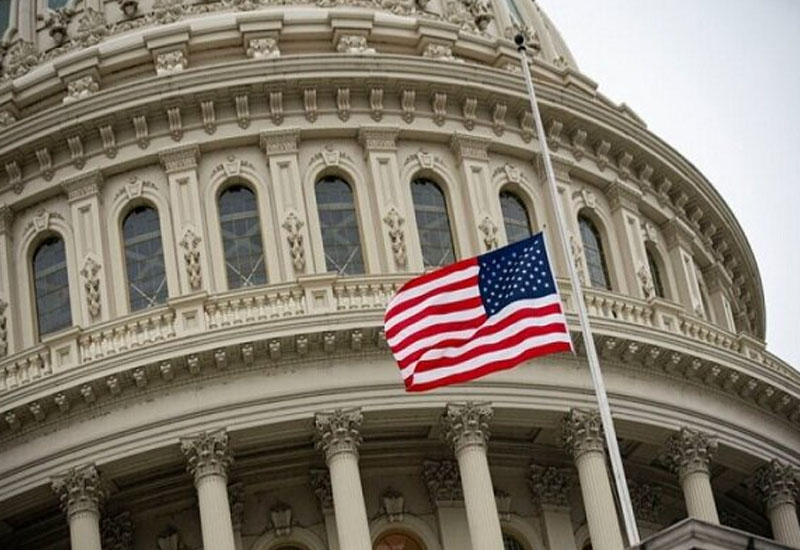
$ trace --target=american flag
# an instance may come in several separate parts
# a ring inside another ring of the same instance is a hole
[[[407,391],[421,391],[474,379],[496,371],[511,368],[524,361],[542,355],[571,350],[572,346],[561,301],[547,254],[543,234],[539,233],[527,239],[473,258],[463,260],[411,280],[402,286],[389,304],[384,319],[387,342],[399,366]]]

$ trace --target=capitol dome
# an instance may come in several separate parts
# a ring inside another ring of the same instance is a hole
[[[551,252],[578,354],[554,354],[479,380],[420,394],[406,394],[383,331],[383,311],[395,291],[413,275],[517,241],[543,229],[552,241],[555,222],[514,36],[526,35],[562,209],[598,348],[643,548],[799,548],[800,536],[795,500],[800,459],[800,374],[766,349],[764,300],[759,271],[746,237],[721,195],[689,161],[653,134],[631,108],[613,103],[582,72],[555,27],[535,3],[520,0],[0,0],[0,498],[0,548],[56,550],[615,550],[628,546],[607,475],[607,459],[564,255],[556,245]]]

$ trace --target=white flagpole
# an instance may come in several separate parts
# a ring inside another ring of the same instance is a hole
[[[522,68],[526,83],[545,170],[563,250],[566,259],[586,351],[590,371],[596,395],[615,482],[619,502],[621,507],[629,545],[635,545],[640,541],[615,432],[607,395],[591,330],[589,323],[581,284],[574,267],[574,258],[568,242],[563,213],[558,198],[558,193],[546,138],[535,94],[523,35],[519,34],[514,38],[521,56]]]

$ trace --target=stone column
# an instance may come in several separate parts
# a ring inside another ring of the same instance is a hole
[[[487,450],[489,435],[489,423],[494,415],[490,404],[468,402],[464,404],[448,404],[442,420],[443,437],[452,447],[458,463],[461,478],[470,536],[473,548],[483,550],[503,550],[502,535],[487,458]]]
[[[547,548],[565,550],[578,550],[573,529],[568,498],[572,485],[572,476],[570,470],[547,466],[532,464],[530,468],[529,486],[531,491],[533,503],[540,511],[542,537]]]
[[[210,550],[236,550],[227,489],[227,476],[228,470],[233,461],[229,448],[227,433],[223,430],[199,433],[197,436],[181,439],[181,448],[187,461],[187,471],[193,476],[198,495],[203,547]]]
[[[87,465],[82,467],[70,469],[66,474],[53,479],[52,488],[60,498],[62,508],[66,513],[69,526],[71,546],[72,550],[101,550],[100,511],[101,504],[105,497],[105,492],[99,474],[94,465]]]
[[[366,509],[358,464],[358,448],[362,440],[359,430],[363,417],[360,409],[342,410],[338,409],[331,413],[317,413],[315,417],[315,429],[316,447],[324,453],[330,473],[331,485],[339,545],[344,550],[371,550],[371,544]]]
[[[756,471],[755,487],[762,497],[771,526],[774,538],[776,541],[791,547],[800,548],[800,526],[798,522],[796,507],[796,499],[798,488],[797,482],[798,472],[796,468],[774,460]]]
[[[453,460],[436,461],[432,460],[425,460],[422,465],[422,477],[428,492],[430,500],[436,512],[437,524],[442,550],[461,550],[473,548],[469,536],[469,528],[464,506],[464,498],[463,489],[457,462]]]
[[[624,547],[613,495],[606,466],[604,448],[604,438],[599,411],[572,409],[562,421],[561,434],[563,446],[573,455],[578,473],[592,546],[596,550],[619,550]]]
[[[680,483],[684,494],[688,517],[698,519],[718,526],[719,520],[710,481],[710,462],[717,449],[717,442],[713,436],[686,428],[682,428],[679,432],[672,435],[666,442],[666,460],[669,467],[678,474]]]

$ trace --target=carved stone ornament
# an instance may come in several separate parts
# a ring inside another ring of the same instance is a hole
[[[89,97],[100,90],[100,86],[96,79],[91,75],[86,75],[82,77],[67,83],[67,93],[63,100],[63,103],[71,103]]]
[[[138,9],[138,0],[117,0],[120,9],[126,18],[131,18],[137,13]]]
[[[157,543],[158,550],[184,550],[185,546],[182,541],[180,532],[172,525],[168,525],[158,536],[156,541]]]
[[[159,75],[174,74],[182,71],[189,65],[184,51],[179,49],[171,51],[159,53],[156,56],[155,64],[156,74]]]
[[[499,489],[495,489],[494,494],[495,502],[499,518],[502,521],[509,521],[512,516],[512,496],[505,491]]]
[[[383,509],[389,522],[402,522],[404,515],[404,497],[401,493],[389,487],[383,494],[381,498],[383,505]]]
[[[150,17],[155,23],[164,24],[172,23],[178,20],[184,15],[185,9],[185,5],[184,0],[155,0],[153,4],[152,11]]]
[[[64,7],[54,10],[48,10],[47,20],[45,25],[49,30],[49,34],[57,46],[62,44],[67,40],[68,25],[75,11],[68,7]]]
[[[463,501],[464,498],[459,469],[456,461],[452,460],[437,461],[427,460],[423,462],[422,472],[422,476],[429,493],[429,496],[432,503],[442,503]]]
[[[181,439],[181,449],[187,462],[187,470],[194,478],[197,484],[203,477],[213,475],[227,478],[227,472],[233,460],[229,447],[227,433],[223,430],[215,430],[201,433],[195,436]]]
[[[463,62],[463,60],[456,58],[453,54],[450,46],[443,44],[428,44],[423,51],[422,57],[438,60],[442,60],[458,62]]]
[[[103,550],[133,550],[134,535],[133,524],[129,512],[125,512],[115,516],[103,518],[101,525],[101,537]]]
[[[648,267],[644,265],[640,265],[637,271],[637,276],[639,280],[644,297],[649,300],[656,297],[654,282]]]
[[[575,270],[581,284],[581,285],[586,286],[586,275],[584,267],[583,254],[583,249],[581,245],[574,235],[570,234],[569,239],[570,248],[572,253]]]
[[[325,469],[310,470],[310,484],[319,504],[320,508],[323,512],[333,510],[333,501],[331,481],[329,470]]]
[[[3,60],[3,80],[16,78],[25,74],[39,64],[39,53],[33,43],[25,40],[19,40],[11,44]]]
[[[405,220],[395,207],[391,207],[383,219],[384,223],[388,226],[388,234],[393,255],[396,265],[399,267],[405,266],[407,262],[407,256],[404,231],[403,227]]]
[[[246,52],[247,56],[254,59],[269,59],[279,57],[281,53],[279,49],[277,40],[274,38],[265,37],[267,38],[256,38],[249,40]]]
[[[316,413],[315,418],[315,447],[324,453],[326,460],[330,461],[335,455],[342,453],[349,453],[357,455],[362,439],[359,429],[363,420],[363,416],[360,409],[337,409],[330,413]]]
[[[572,487],[572,475],[569,469],[532,464],[530,467],[529,486],[532,496],[532,501],[535,505],[542,506],[559,506],[563,507],[568,506],[568,499],[569,493]]]
[[[287,504],[279,501],[270,511],[270,519],[276,536],[280,537],[291,535],[292,529],[292,508]]]
[[[192,290],[199,290],[202,286],[202,277],[200,259],[200,246],[201,239],[191,228],[187,228],[182,239],[179,244],[184,250],[184,260],[188,279]]]
[[[9,126],[10,125],[17,121],[16,117],[11,111],[7,110],[2,110],[0,113],[0,128]]]
[[[478,228],[483,235],[483,242],[487,251],[490,251],[496,249],[498,245],[497,233],[498,229],[492,220],[486,215],[478,226]]]
[[[659,522],[659,517],[662,510],[662,498],[663,492],[662,488],[651,484],[643,483],[629,480],[628,484],[630,492],[630,497],[635,515],[638,519],[655,523]]]
[[[6,356],[8,352],[8,342],[7,319],[6,313],[8,306],[8,302],[0,298],[0,356]]]
[[[599,411],[595,409],[588,410],[578,409],[573,409],[561,420],[561,445],[572,454],[576,461],[586,453],[593,452],[604,453],[604,438],[601,419]]]
[[[75,33],[72,46],[74,48],[85,48],[99,43],[110,32],[106,22],[103,10],[96,10],[91,7],[86,7],[84,10]]]
[[[62,509],[66,514],[68,518],[76,514],[85,513],[99,514],[101,504],[106,496],[106,490],[102,482],[100,475],[95,466],[90,464],[85,466],[70,469],[66,474],[52,479],[52,490],[59,496]]]
[[[240,482],[228,485],[228,499],[229,501],[232,524],[234,531],[241,531],[244,513],[244,485]]]
[[[451,445],[457,455],[463,449],[469,446],[479,446],[486,448],[490,435],[489,425],[493,417],[493,411],[489,403],[468,402],[464,404],[448,404],[442,419],[442,439]]]
[[[352,55],[371,55],[376,53],[375,49],[368,46],[366,37],[359,35],[344,35],[339,38],[336,48],[336,52]]]
[[[782,505],[796,506],[796,500],[798,493],[798,470],[790,465],[782,463],[773,459],[769,464],[763,466],[756,471],[754,482],[754,487],[761,497],[768,511]]]
[[[86,292],[87,307],[90,314],[93,318],[98,316],[101,312],[100,291],[100,279],[98,275],[102,266],[91,256],[87,256],[80,273],[84,279],[84,288]]]
[[[305,254],[302,230],[304,223],[293,211],[290,211],[283,222],[282,227],[287,231],[287,241],[289,245],[292,262],[295,272],[300,273],[304,272],[305,268]]]
[[[717,450],[717,442],[716,438],[708,434],[682,427],[679,432],[673,434],[666,440],[664,460],[667,466],[673,471],[677,473],[681,479],[688,475],[696,473],[709,473],[710,462]]]

